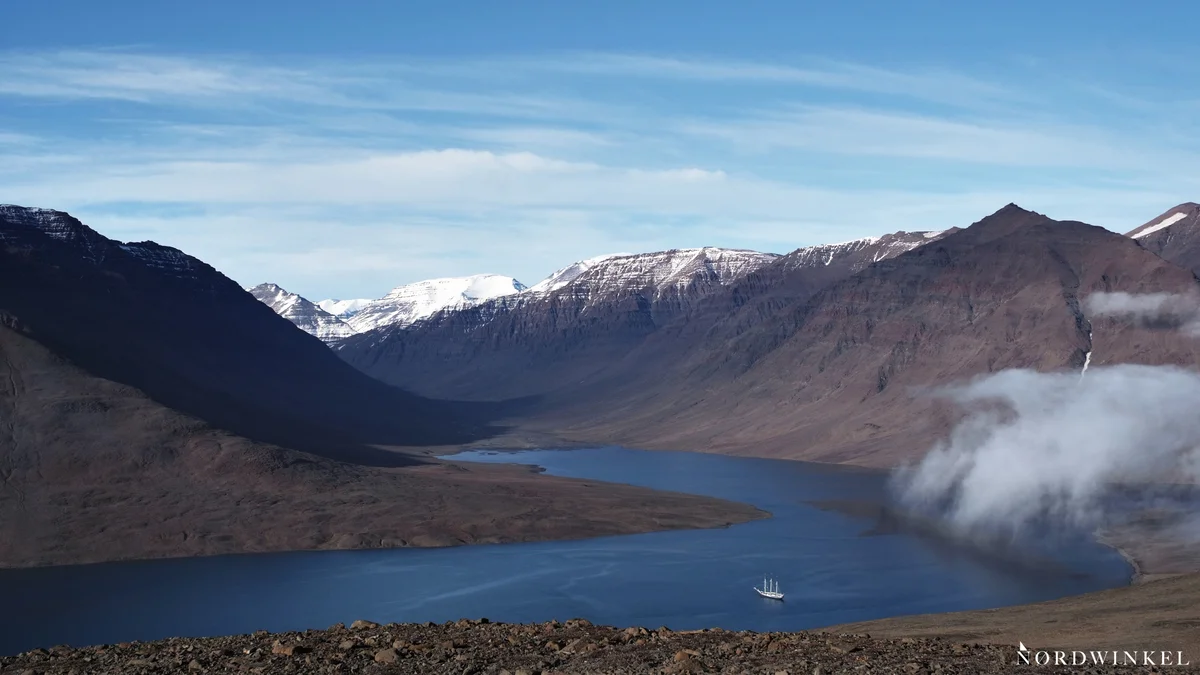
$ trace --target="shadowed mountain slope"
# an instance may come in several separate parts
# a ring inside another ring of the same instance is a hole
[[[0,206],[0,310],[18,321],[31,337],[95,375],[137,388],[163,404],[247,437],[351,461],[388,464],[403,461],[398,455],[365,447],[370,445],[424,445],[458,443],[479,439],[491,433],[477,407],[428,400],[385,385],[347,366],[314,337],[303,332],[208,265],[177,250],[150,242],[123,244],[105,238],[63,212]]]

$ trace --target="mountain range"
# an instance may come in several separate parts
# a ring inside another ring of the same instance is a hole
[[[414,324],[384,327],[337,341],[332,347],[345,360],[380,380],[430,396],[509,403],[510,424],[578,442],[614,442],[646,447],[706,450],[886,467],[919,456],[954,424],[954,410],[914,391],[1008,368],[1081,369],[1089,354],[1093,364],[1126,362],[1198,365],[1200,356],[1191,339],[1085,315],[1081,299],[1093,291],[1190,293],[1197,284],[1193,270],[1179,265],[1195,237],[1188,228],[1195,205],[1180,205],[1158,220],[1172,223],[1143,237],[1125,236],[1079,222],[1054,220],[1011,204],[965,228],[938,232],[899,233],[837,245],[801,249],[784,256],[738,254],[747,258],[723,276],[700,264],[662,282],[629,269],[655,269],[679,254],[627,256],[590,262],[587,271],[548,293],[492,301],[461,311],[446,311]]]
[[[396,287],[382,298],[374,300],[364,299],[341,300],[331,299],[314,302],[288,291],[273,283],[264,283],[246,290],[277,313],[308,333],[326,342],[335,342],[349,336],[387,326],[406,326],[425,319],[441,311],[453,311],[467,309],[492,300],[517,294],[529,289],[514,278],[491,274],[481,274],[465,277],[431,279]]]
[[[375,301],[321,306],[268,284],[246,290],[197,258],[153,242],[117,243],[59,211],[0,205],[0,565],[239,551],[503,541],[724,524],[763,515],[727,502],[603,485],[580,496],[577,484],[502,467],[467,467],[432,460],[418,448],[569,442],[712,451],[887,467],[918,457],[955,422],[955,411],[914,391],[1008,368],[1070,370],[1113,363],[1200,364],[1196,340],[1180,332],[1089,315],[1083,298],[1095,291],[1195,293],[1198,206],[1181,204],[1125,236],[1075,221],[1057,221],[1011,204],[963,229],[894,234],[777,254],[710,248],[603,256],[567,266],[529,289],[509,277],[491,275],[411,284]]]

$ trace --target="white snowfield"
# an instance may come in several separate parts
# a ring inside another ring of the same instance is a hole
[[[354,315],[374,300],[370,299],[350,299],[346,300],[332,299],[327,299],[315,303],[321,309],[339,318],[344,319]]]
[[[368,303],[346,321],[357,334],[384,326],[406,326],[445,310],[460,310],[473,307],[489,300],[516,294],[527,288],[513,277],[491,274],[483,274],[464,277],[442,278],[423,281],[397,287],[382,298]]]
[[[1174,224],[1187,217],[1188,214],[1184,212],[1176,212],[1165,217],[1159,222],[1148,227],[1140,232],[1136,232],[1130,235],[1134,240],[1164,229]]]

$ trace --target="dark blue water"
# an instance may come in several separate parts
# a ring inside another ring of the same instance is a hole
[[[884,488],[882,475],[800,463],[699,454],[606,449],[463,454],[454,459],[536,463],[552,474],[615,481],[749,502],[773,513],[775,517],[725,529],[665,532],[578,541],[428,549],[310,552],[181,559],[0,571],[0,653],[9,654],[39,646],[100,644],[181,635],[196,636],[319,628],[364,617],[379,622],[443,621],[472,616],[515,623],[584,617],[598,623],[686,629],[721,626],[729,629],[796,630],[895,615],[983,608],[1037,601],[1127,584],[1130,570],[1116,553],[1097,545],[1071,545],[1054,552],[1060,567],[1039,569],[909,535],[861,536],[874,522],[808,506],[807,500],[879,500]],[[766,572],[778,577],[786,602],[760,599],[752,589]]]

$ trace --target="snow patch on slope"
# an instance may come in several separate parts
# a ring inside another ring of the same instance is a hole
[[[1178,212],[1170,215],[1164,218],[1158,223],[1151,226],[1139,232],[1132,234],[1131,238],[1137,239],[1148,235],[1158,231],[1162,230],[1187,217],[1187,213]]]

